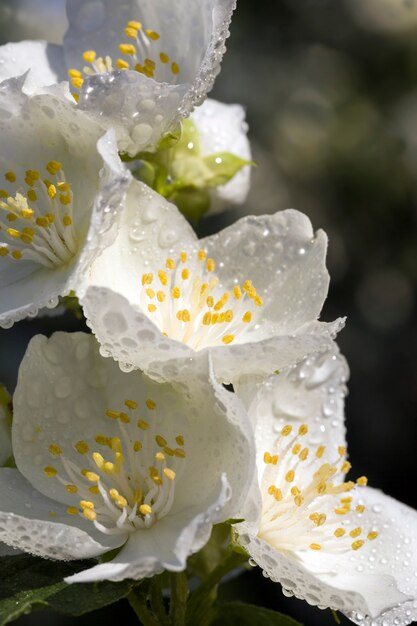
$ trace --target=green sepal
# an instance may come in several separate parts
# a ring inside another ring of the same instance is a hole
[[[220,152],[204,157],[203,161],[205,165],[211,173],[211,176],[207,179],[206,186],[215,187],[223,185],[230,181],[245,165],[255,165],[254,162],[245,160],[229,152]]]
[[[212,618],[208,626],[236,626],[237,623],[240,626],[301,626],[300,623],[290,617],[280,613],[254,605],[246,604],[235,602],[216,605],[212,610]]]
[[[83,317],[82,307],[80,306],[79,301],[77,297],[73,291],[69,295],[61,298],[60,299],[60,303],[64,306],[66,310],[71,312],[77,320],[81,320]]]
[[[203,189],[186,188],[179,191],[175,191],[169,198],[170,201],[174,203],[185,217],[192,223],[197,224],[201,218],[210,208],[210,197],[207,191]]]
[[[182,134],[182,126],[179,121],[175,127],[165,134],[162,137],[158,143],[155,152],[159,152],[167,150],[173,148],[178,142],[181,138]]]
[[[11,428],[13,415],[12,400],[11,396],[4,385],[0,383],[0,407],[4,412],[4,417],[8,426]]]
[[[0,588],[0,626],[4,626],[20,616],[31,612],[37,609],[48,608],[70,615],[78,616],[111,604],[128,596],[133,587],[138,585],[137,581],[128,580],[116,583],[106,581],[98,583],[84,583],[68,585],[63,579],[93,565],[92,561],[54,562],[25,554],[9,556],[0,559],[0,565],[2,581]]]

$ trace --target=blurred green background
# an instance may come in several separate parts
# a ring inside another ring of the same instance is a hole
[[[292,206],[310,216],[315,228],[323,228],[329,235],[328,265],[332,281],[322,320],[348,315],[347,326],[338,339],[351,367],[350,393],[346,405],[350,456],[356,475],[367,474],[372,485],[417,508],[417,454],[417,325],[416,302],[417,266],[417,2],[413,0],[272,0],[263,3],[252,0],[239,0],[223,65],[212,96],[227,102],[238,102],[246,106],[254,157],[259,166],[253,171],[252,189],[245,206],[205,220],[200,229],[205,233],[214,232],[247,214],[272,213]],[[59,41],[65,28],[62,0],[0,0],[0,42],[46,36],[52,41]],[[335,623],[330,611],[322,612],[296,600],[284,598],[278,586],[268,582],[256,569],[224,587],[224,597],[240,598],[290,613],[308,626],[327,626]],[[0,331],[0,380],[13,388],[18,365],[30,337],[39,332],[50,333],[58,329],[78,330],[79,324],[69,314],[64,318],[42,319],[17,324],[11,331]],[[108,624],[130,614],[124,605],[74,621],[42,612],[20,620],[19,624]]]

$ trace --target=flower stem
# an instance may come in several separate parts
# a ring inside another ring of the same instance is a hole
[[[170,617],[172,626],[185,626],[186,611],[187,607],[188,593],[189,595],[187,574],[184,572],[172,573],[170,577],[171,583],[171,594]]]
[[[128,596],[128,600],[132,608],[143,626],[160,626],[158,622],[154,618],[151,612],[148,608],[147,603],[147,593],[143,589],[139,588],[140,589],[133,589]]]

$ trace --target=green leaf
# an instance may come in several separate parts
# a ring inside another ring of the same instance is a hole
[[[92,565],[91,561],[54,562],[24,554],[5,557],[0,560],[1,581],[0,592],[0,626],[4,626],[22,615],[40,608],[50,608],[63,613],[78,616],[113,603],[129,594],[137,582],[128,580],[118,583],[107,582],[67,585],[63,579]]]
[[[210,622],[210,626],[235,626],[239,623],[239,626],[300,626],[300,624],[290,617],[274,611],[253,605],[232,602],[218,605],[214,607],[212,620]]]
[[[209,155],[203,159],[204,163],[210,171],[211,175],[206,182],[207,185],[213,187],[224,185],[230,180],[246,165],[254,165],[253,162],[242,159],[232,153],[224,152]]]
[[[180,122],[176,127],[164,135],[162,137],[156,147],[156,152],[164,151],[171,148],[177,144],[181,137],[182,132],[182,128]]]

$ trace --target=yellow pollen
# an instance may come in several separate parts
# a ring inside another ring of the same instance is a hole
[[[151,399],[147,399],[145,403],[148,409],[150,410],[154,410],[156,407],[156,403]]]
[[[110,474],[111,474],[115,472],[116,468],[115,464],[111,462],[105,462],[102,469],[103,469],[105,473]]]
[[[208,296],[206,300],[206,303],[209,308],[212,308],[214,304],[214,300],[212,296]]]
[[[48,196],[52,199],[56,198],[57,192],[55,185],[51,184],[50,184],[47,189]],[[29,198],[29,193],[28,196]]]
[[[187,269],[183,269],[181,275],[182,280],[187,280],[189,278],[190,274],[189,270]]]
[[[139,440],[135,441],[133,445],[133,449],[135,452],[139,452],[142,448],[142,444]]]
[[[0,248],[0,257],[4,257],[8,255],[9,253],[8,247],[2,246]]]
[[[366,476],[361,476],[361,477],[356,480],[358,481],[356,481],[359,486],[366,486],[368,484],[368,480]]]
[[[19,250],[16,250],[12,252],[12,256],[15,260],[19,260],[21,259],[23,255],[22,254]]]
[[[309,449],[307,448],[305,448],[300,452],[299,457],[301,461],[305,461],[308,457],[309,453]]]
[[[144,286],[146,284],[151,284],[153,280],[153,274],[151,273],[146,273],[142,275],[142,286]]]
[[[127,27],[132,28],[138,31],[141,30],[142,26],[142,24],[138,21],[134,21],[132,20],[127,23]]]
[[[171,65],[171,70],[174,75],[178,75],[180,71],[180,69],[179,65],[175,62],[174,61]]]
[[[155,440],[158,446],[162,448],[164,448],[166,445],[167,447],[167,442],[165,438],[160,435],[156,435]]]
[[[62,454],[62,450],[61,447],[57,444],[51,444],[49,447],[49,451],[52,455],[56,456],[60,456]]]
[[[367,538],[370,542],[371,541],[375,540],[378,536],[378,532],[374,531],[368,533]]]
[[[155,70],[156,66],[155,62],[152,60],[148,58],[147,57],[144,61],[144,64],[145,70],[152,72]]]
[[[98,486],[94,485],[94,486],[88,488],[88,491],[94,495],[99,495],[100,493]]]
[[[184,437],[182,435],[178,435],[175,439],[176,443],[180,446],[184,446]]]
[[[169,57],[166,53],[162,52],[161,52],[159,56],[161,62],[165,64],[169,62]]]
[[[325,446],[319,446],[317,449],[316,454],[316,458],[322,458],[323,455],[325,451]]]
[[[124,31],[127,37],[131,38],[132,39],[136,39],[138,34],[138,31],[135,29],[131,27],[126,27]]]
[[[148,311],[151,313],[155,312],[157,309],[156,305],[152,304],[149,304],[148,307]]]
[[[197,254],[198,258],[199,261],[203,261],[207,258],[207,254],[205,250],[199,250],[198,255]]]
[[[317,551],[321,550],[321,544],[315,543],[311,543],[310,545],[310,549]]]
[[[77,89],[81,89],[84,83],[84,80],[81,78],[75,77],[71,79],[71,84]]]
[[[307,434],[308,432],[308,426],[306,424],[302,424],[299,428],[298,433],[300,436],[303,436]]]
[[[95,61],[96,57],[96,52],[92,50],[87,50],[82,54],[84,61],[86,61],[88,63],[92,63]]]
[[[301,449],[301,445],[299,444],[295,444],[292,450],[292,452],[295,456],[296,455],[300,452]]]
[[[287,425],[283,427],[281,431],[281,435],[285,437],[291,434],[292,430],[292,426],[291,425]]]
[[[248,311],[243,315],[242,320],[245,323],[250,323],[252,319],[252,313],[249,311]]]
[[[178,458],[185,458],[186,456],[186,454],[184,450],[179,448],[177,448],[173,451],[174,453],[174,455]]]
[[[183,251],[183,252],[180,253],[180,260],[182,263],[186,263],[187,259],[187,253]]]
[[[155,291],[151,288],[147,288],[146,291],[147,296],[151,299],[155,297]]]
[[[168,258],[166,261],[166,268],[170,270],[174,270],[175,268],[175,263],[173,259],[172,258]]]
[[[255,305],[259,307],[263,306],[263,299],[258,295],[256,295],[253,300]]]
[[[35,212],[31,209],[22,209],[21,212],[21,217],[25,219],[29,219],[33,217],[34,213]]]
[[[146,34],[151,40],[155,41],[159,39],[160,37],[160,35],[156,32],[152,30],[146,30]]]
[[[109,446],[111,442],[110,438],[106,436],[102,435],[97,435],[95,438],[96,443],[101,444],[99,445]]]
[[[175,299],[179,299],[181,297],[181,293],[179,287],[174,287],[172,290],[172,297]]]
[[[335,537],[340,538],[344,536],[346,532],[344,528],[338,527],[334,532]]]
[[[124,403],[126,407],[132,410],[134,410],[138,407],[138,403],[136,401],[127,399]]]
[[[363,505],[357,505],[355,510],[359,513],[363,513],[365,510],[365,506]]]
[[[90,501],[82,500],[81,500],[79,504],[82,509],[90,509],[90,510],[94,509],[94,503]]]
[[[91,482],[98,482],[100,479],[99,475],[94,472],[87,470],[83,472],[83,474],[88,481]]]
[[[160,281],[163,286],[166,286],[168,281],[167,274],[163,270],[159,270],[158,273],[158,277]]]
[[[162,452],[157,452],[155,455],[155,460],[160,461],[164,461],[166,457],[165,456]]]
[[[169,468],[164,468],[163,472],[166,477],[167,478],[172,481],[175,479],[176,475],[175,471]]]
[[[103,469],[105,462],[103,457],[100,453],[96,452],[94,452],[92,456],[93,459],[99,469]]]
[[[143,420],[138,420],[137,424],[138,428],[139,428],[143,430],[147,430],[149,428],[149,424]]]
[[[241,299],[242,295],[242,291],[239,285],[238,285],[233,288],[233,294],[236,300],[237,298],[237,300]]]
[[[268,452],[265,452],[264,455],[263,459],[265,464],[268,464],[277,465],[278,461],[278,455],[272,455]]]
[[[233,341],[235,337],[233,334],[229,334],[222,337],[222,342],[227,345],[228,344],[229,344]]]
[[[362,528],[358,527],[349,532],[349,535],[353,538],[355,538],[361,535],[362,531]]]
[[[352,549],[356,551],[357,550],[361,548],[364,544],[365,542],[362,540],[357,540],[351,544]]]
[[[36,202],[37,200],[37,195],[35,191],[36,190],[30,189],[27,194],[27,198],[32,202]]]
[[[166,296],[164,292],[162,291],[158,291],[156,295],[157,295],[157,300],[162,303],[165,300]]]
[[[48,466],[44,468],[44,472],[46,476],[51,477],[55,477],[58,473],[57,469],[51,466]]]
[[[15,173],[11,171],[5,173],[5,179],[9,182],[13,183],[17,181],[16,180],[17,178]]]
[[[108,409],[105,413],[106,416],[112,419],[117,419],[120,417],[120,413],[115,411],[109,410]]]
[[[140,514],[145,516],[145,515],[153,513],[152,512],[152,507],[146,504],[143,504],[139,506],[139,510]]]
[[[97,516],[96,512],[90,509],[84,509],[83,512],[84,516],[90,521],[95,521],[97,517]]]
[[[47,164],[46,168],[47,170],[50,174],[55,175],[62,169],[62,163],[55,161],[51,161]]]
[[[71,494],[74,494],[78,492],[78,488],[77,486],[72,484],[68,484],[67,486],[66,484],[66,491]]]
[[[75,507],[73,506],[71,506],[67,508],[66,511],[69,515],[73,515],[74,516],[79,514],[79,510]]]
[[[289,470],[285,476],[285,480],[288,482],[292,482],[293,481],[295,477],[295,473],[294,470]]]
[[[6,231],[8,235],[14,238],[21,238],[21,234],[19,230],[8,228]]]
[[[79,71],[79,70],[72,68],[68,70],[68,76],[71,78],[81,78],[82,76],[82,72]]]
[[[345,461],[341,467],[341,472],[345,474],[349,472],[351,468],[351,464],[347,461]]]
[[[75,444],[75,447],[78,453],[83,455],[89,452],[89,448],[88,444],[84,441],[81,440]]]
[[[167,447],[164,448],[164,453],[169,456],[175,456],[175,453],[173,449],[167,446]]]
[[[213,259],[209,258],[208,260],[207,258],[206,268],[208,272],[212,272],[215,270],[216,264],[215,266],[215,262]]]

